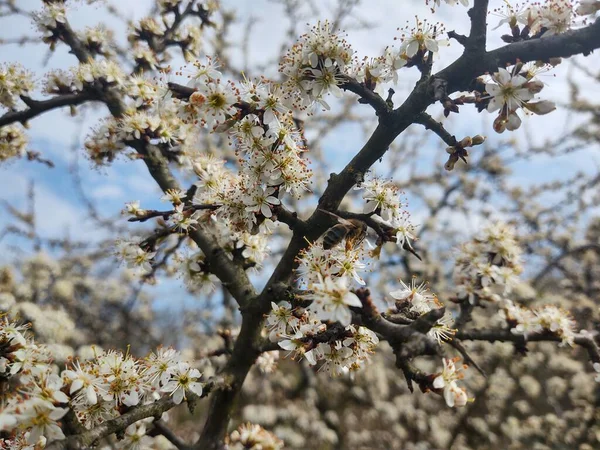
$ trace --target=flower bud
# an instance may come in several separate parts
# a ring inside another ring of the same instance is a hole
[[[452,154],[456,152],[456,148],[453,146],[451,146],[446,148],[446,152],[449,154]]]
[[[524,84],[524,88],[525,86],[531,93],[536,94],[540,92],[543,89],[544,85],[541,81],[537,80],[533,80]]]
[[[481,135],[477,135],[473,137],[472,138],[472,146],[480,145],[481,144],[485,142],[486,138],[486,137]]]
[[[523,62],[518,61],[515,65],[512,73],[515,74],[516,74],[520,73],[523,67]]]
[[[460,141],[458,145],[462,148],[471,147],[472,145],[472,138],[468,136],[467,136]]]
[[[506,127],[509,131],[513,131],[519,128],[521,124],[521,120],[519,116],[515,113],[511,113],[508,117],[508,119],[506,123]]]
[[[550,58],[548,59],[548,63],[554,67],[558,65],[562,62],[562,58],[558,57],[553,57],[555,58]]]
[[[445,162],[444,168],[448,171],[452,171],[457,161],[458,161],[458,157],[456,153],[455,153],[451,155],[446,163]]]
[[[541,101],[534,103],[527,103],[524,105],[527,109],[536,114],[540,115],[544,115],[549,113],[555,110],[556,106],[553,102],[549,101]]]
[[[503,115],[500,115],[494,120],[493,125],[494,130],[498,133],[503,133],[506,129],[506,120]]]

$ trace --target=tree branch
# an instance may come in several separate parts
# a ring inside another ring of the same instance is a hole
[[[101,439],[126,428],[130,425],[143,419],[150,417],[160,418],[162,414],[176,406],[171,397],[167,396],[153,403],[134,407],[129,411],[116,418],[106,421],[92,429],[79,434],[70,436],[66,440],[55,441],[44,448],[47,450],[85,450],[90,448]],[[226,390],[230,387],[221,379],[210,379],[204,386],[201,398],[204,397],[214,390]]]
[[[277,221],[284,223],[288,225],[290,229],[294,230],[298,230],[303,229],[306,225],[304,221],[300,219],[295,211],[290,211],[282,204],[275,206],[273,211],[276,217]]]
[[[489,0],[474,0],[474,5],[468,12],[471,22],[470,34],[466,43],[466,50],[471,52],[480,53],[485,53],[487,37],[487,13]]]
[[[16,111],[9,111],[0,117],[0,127],[16,122],[25,123],[29,120],[41,114],[54,109],[66,106],[75,106],[85,102],[99,99],[89,92],[60,95],[47,100],[37,101],[22,96],[22,100],[27,104],[28,108],[24,110]]]
[[[458,33],[454,31],[449,31],[447,34],[450,39],[454,39],[462,45],[466,47],[468,41],[468,37]]]
[[[386,320],[379,312],[375,306],[370,296],[370,291],[364,287],[355,291],[363,306],[360,312],[360,317],[363,325],[384,337],[390,344],[393,348],[412,339],[417,335],[424,336],[445,313],[445,308],[434,309],[415,320],[409,325],[400,325]]]
[[[456,338],[462,340],[472,340],[492,342],[498,341],[503,342],[514,342],[524,345],[528,342],[546,341],[559,342],[562,340],[557,334],[546,331],[541,333],[531,333],[526,337],[520,334],[513,334],[510,330],[494,329],[475,329],[466,331],[457,331]],[[590,359],[594,362],[600,362],[600,350],[595,340],[597,333],[583,332],[576,334],[574,340],[575,344],[584,347],[588,352]]]
[[[105,422],[81,434],[70,436],[66,440],[56,441],[45,447],[46,450],[83,450],[91,448],[95,442],[118,431],[123,430],[132,424],[140,420],[150,417],[159,417],[166,411],[176,406],[171,397],[166,397],[154,403],[139,406],[120,416]]]
[[[431,116],[423,111],[416,119],[414,123],[418,123],[424,126],[426,130],[431,130],[437,135],[449,146],[456,146],[458,143],[454,135],[451,135],[444,127],[442,123],[437,121]]]
[[[202,224],[188,234],[196,242],[205,255],[211,271],[216,275],[240,305],[248,302],[256,293],[243,267],[229,259],[224,249],[218,245],[217,240],[208,225]],[[164,192],[170,189],[175,190],[180,188],[159,148],[142,140],[126,142],[140,154],[151,175]],[[68,44],[81,63],[86,63],[92,56],[85,48],[83,44],[67,22],[60,25],[61,38]],[[98,91],[98,98],[106,104],[112,115],[116,118],[121,118],[127,108],[118,93],[111,89],[104,89]]]
[[[552,58],[563,57],[568,57],[578,54],[588,55],[594,50],[600,48],[600,17],[592,24],[583,28],[569,31],[557,35],[512,43],[491,51],[480,54],[470,54],[466,52],[453,63],[435,75],[448,81],[447,90],[448,94],[458,91],[468,91],[473,79],[487,72],[493,72],[509,64],[513,64],[518,60],[522,62],[537,61],[547,61]]]
[[[372,90],[366,87],[364,83],[360,83],[355,79],[346,75],[342,75],[343,83],[339,86],[343,89],[357,94],[360,98],[358,102],[371,105],[375,111],[377,116],[384,117],[389,114],[392,110],[383,98],[378,94]]]
[[[162,211],[156,210],[145,210],[145,213],[138,216],[132,217],[127,220],[130,222],[144,222],[152,218],[161,217],[166,220],[177,211],[173,210],[166,210]],[[183,208],[184,212],[204,210],[214,210],[218,209],[223,205],[219,204],[191,204]]]
[[[188,450],[192,448],[184,442],[170,429],[166,425],[162,420],[155,420],[153,425],[157,433],[163,436],[170,442],[179,450]]]

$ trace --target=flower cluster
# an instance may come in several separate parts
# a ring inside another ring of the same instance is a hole
[[[138,72],[145,71],[150,71],[154,70],[158,67],[159,63],[156,55],[154,51],[150,49],[146,43],[136,42],[131,50],[132,56],[134,60],[138,67]]]
[[[521,124],[521,119],[517,113],[518,109],[522,108],[535,114],[542,115],[547,114],[556,109],[553,102],[544,100],[535,102],[531,102],[535,95],[543,89],[544,84],[534,78],[536,71],[519,64],[514,66],[511,71],[501,68],[495,73],[491,75],[491,82],[486,83],[485,89],[489,96],[482,99],[490,99],[487,108],[489,112],[500,111],[493,125],[496,132],[501,133],[507,130],[512,131],[518,129]]]
[[[237,111],[234,105],[239,101],[239,93],[233,82],[223,82],[219,78],[215,79],[210,79],[206,84],[200,84],[196,91],[190,97],[188,103],[182,103],[180,107],[180,116],[189,121],[196,121],[203,125],[210,127],[217,126],[233,116]]]
[[[232,450],[279,450],[284,448],[284,442],[272,433],[266,430],[259,425],[255,424],[247,423],[241,425],[228,436],[227,441],[227,449]]]
[[[274,372],[277,368],[277,363],[279,359],[279,350],[271,351],[261,353],[258,357],[256,361],[256,365],[261,372],[266,374]]]
[[[321,362],[320,370],[325,371],[333,376],[337,376],[360,369],[378,344],[378,338],[370,329],[361,326],[345,325],[329,327],[309,308],[293,308],[289,302],[282,302],[278,304],[272,303],[272,309],[267,318],[267,326],[270,340],[278,343],[281,348],[289,351],[300,357],[304,357],[312,366]],[[329,293],[344,297],[337,302],[344,305],[339,309],[345,309],[348,301],[356,306],[361,303],[354,294],[342,291],[335,293]]]
[[[98,26],[86,28],[83,33],[82,39],[87,49],[94,54],[98,54],[107,57],[114,55],[114,39],[111,31],[102,25],[98,25]]]
[[[228,131],[238,151],[241,171],[235,175],[225,167],[224,162],[205,155],[195,155],[191,157],[191,165],[200,179],[196,184],[197,188],[193,203],[217,203],[222,206],[216,212],[217,217],[233,225],[234,230],[249,231],[275,217],[274,211],[281,203],[281,198],[285,193],[298,197],[307,190],[311,173],[302,155],[305,151],[302,137],[296,128],[288,109],[284,104],[279,86],[266,80],[255,82],[248,80],[243,82],[239,93],[232,97],[219,82],[212,77],[218,74],[212,61],[208,60],[205,64],[196,63],[196,71],[191,77],[191,85],[204,86],[191,95],[184,108],[188,113],[193,110],[197,121],[225,124],[224,131]],[[234,105],[238,100],[242,102],[240,115]],[[218,125],[216,130],[221,131]]]
[[[575,10],[570,0],[547,0],[543,2],[519,5],[512,5],[508,2],[505,2],[504,8],[495,10],[494,14],[502,18],[496,28],[497,28],[507,23],[513,32],[519,35],[519,25],[522,25],[524,31],[534,36],[549,36],[566,32],[570,29],[573,24],[574,19],[573,14]],[[587,0],[583,0],[575,12],[581,15],[591,14],[593,9],[592,5],[593,1]]]
[[[179,262],[178,272],[182,275],[188,289],[192,292],[210,293],[215,289],[218,278],[208,270],[208,267],[205,261],[205,255],[201,252],[197,252],[186,256],[181,256],[177,255],[176,261]]]
[[[22,156],[25,152],[28,142],[26,135],[21,127],[14,125],[10,125],[6,126],[0,127],[0,163],[15,157]]]
[[[64,2],[44,2],[42,10],[39,11],[34,14],[34,20],[39,29],[43,32],[45,37],[47,38],[53,35],[56,28],[61,24],[65,24],[67,20],[66,17],[66,8]]]
[[[498,301],[505,295],[511,292],[513,287],[520,281],[518,277],[522,270],[520,262],[521,251],[516,241],[514,229],[507,225],[499,222],[488,226],[476,237],[470,242],[461,245],[457,252],[456,262],[453,276],[458,298],[467,300],[472,304],[477,304],[481,301]]]
[[[443,358],[443,368],[442,373],[435,378],[433,382],[433,388],[443,390],[443,396],[446,402],[449,407],[460,407],[465,406],[469,399],[465,389],[458,386],[457,381],[463,378],[463,374],[461,370],[456,367],[455,363],[458,362],[458,359],[449,359]]]
[[[189,24],[181,29],[178,29],[173,39],[181,44],[180,45],[184,48],[183,57],[187,62],[191,62],[201,54],[203,47],[203,39],[205,38],[203,34],[203,28],[195,24]]]
[[[361,61],[354,64],[351,69],[350,73],[355,79],[376,92],[381,96],[384,96],[384,84],[392,81],[395,86],[398,82],[399,76],[398,71],[407,65],[410,59],[406,53],[406,49],[403,45],[398,48],[391,46],[385,47],[383,55],[375,58],[365,58]]]
[[[100,122],[100,125],[91,131],[84,144],[89,157],[94,162],[99,165],[113,161],[116,156],[125,149],[125,144],[121,138],[119,122],[115,119],[109,118]]]
[[[435,294],[431,293],[425,283],[417,284],[416,278],[413,278],[410,286],[401,281],[400,282],[402,286],[400,289],[390,292],[390,296],[396,300],[395,305],[389,312],[393,314],[399,314],[408,320],[414,320],[423,315],[435,309],[441,308],[442,306]],[[451,313],[447,311],[441,318],[437,320],[427,334],[441,345],[443,341],[450,340],[457,330],[451,328],[453,321]]]
[[[329,277],[325,277],[316,282],[311,284],[311,293],[305,295],[304,298],[312,302],[308,309],[314,312],[319,319],[323,321],[338,321],[344,326],[350,325],[352,317],[349,307],[361,307],[362,305],[359,299],[348,287],[346,277],[333,278]]]
[[[152,272],[152,265],[153,259],[156,254],[154,251],[147,251],[142,248],[137,241],[133,240],[130,241],[126,240],[119,240],[115,243],[116,249],[115,253],[118,259],[125,261],[128,267],[143,274],[147,274]]]
[[[0,67],[0,104],[5,107],[11,109],[15,109],[20,102],[19,96],[28,95],[35,87],[31,73],[26,70],[19,64],[15,63],[3,64]]]
[[[437,52],[440,45],[448,45],[448,40],[438,38],[445,33],[442,24],[429,24],[426,20],[422,21],[417,18],[417,24],[415,28],[406,27],[398,30],[402,32],[400,38],[401,44],[398,49],[393,46],[386,47],[382,56],[357,62],[347,70],[347,73],[380,95],[384,92],[383,85],[389,82],[398,83],[398,71],[407,65],[414,58],[423,59],[427,51]]]
[[[505,300],[504,307],[500,310],[500,314],[507,322],[511,327],[511,332],[526,337],[532,334],[547,332],[553,333],[561,339],[561,345],[574,345],[574,339],[576,332],[576,323],[569,313],[561,308],[555,306],[549,305],[533,309],[529,309],[516,304],[509,300]]]
[[[29,326],[12,322],[5,316],[0,319],[0,376],[10,378],[16,388],[7,398],[0,416],[0,430],[8,434],[13,442],[21,441],[30,445],[43,445],[47,442],[66,438],[59,422],[71,408],[80,423],[89,429],[120,415],[122,408],[154,402],[164,394],[172,396],[174,403],[179,404],[191,394],[202,395],[201,373],[181,359],[180,353],[172,349],[160,348],[143,360],[117,351],[100,352],[87,361],[72,360],[60,376],[49,349],[45,346],[36,344],[28,332]]]
[[[573,23],[573,16],[574,10],[572,2],[569,0],[547,0],[545,4],[539,6],[537,12],[539,16],[539,24],[540,30],[543,30],[543,36],[550,36],[566,32],[566,31],[570,30]]]
[[[330,23],[326,22],[320,22],[301,38],[285,55],[280,65],[280,71],[286,79],[283,88],[286,97],[295,107],[304,108],[317,103],[328,109],[329,107],[325,100],[325,96],[330,93],[338,97],[342,95],[340,87],[343,83],[343,75],[347,73],[352,62],[353,50],[343,37],[333,31]]]
[[[448,45],[448,39],[440,39],[440,36],[445,36],[445,28],[441,23],[433,24],[429,23],[426,19],[422,20],[416,18],[416,26],[412,28],[397,29],[403,32],[400,38],[401,42],[401,51],[409,59],[414,57],[419,53],[423,54],[427,52],[438,53],[439,47]]]
[[[140,21],[133,25],[131,31],[129,38],[132,40],[139,38],[150,40],[154,37],[159,37],[164,35],[165,29],[166,24],[162,24],[158,22],[155,18],[151,17],[146,17],[139,20]]]
[[[400,199],[398,188],[393,184],[391,180],[385,180],[377,178],[372,178],[361,183],[356,189],[364,189],[363,198],[365,201],[364,213],[377,213],[383,220],[390,221],[403,215],[403,205]]]
[[[147,435],[147,425],[153,422],[153,418],[149,418],[134,423],[128,426],[124,431],[124,437],[118,442],[119,448],[130,450],[158,448],[161,448],[160,444],[153,438]]]
[[[108,84],[111,89],[119,88],[131,101],[118,119],[113,117],[105,119],[87,138],[85,146],[91,159],[98,164],[111,161],[129,145],[133,145],[135,141],[151,142],[155,144],[163,144],[166,148],[175,152],[188,136],[193,126],[177,115],[179,105],[168,95],[169,91],[163,86],[155,81],[136,75],[129,77],[119,74],[120,69],[115,65],[95,63],[81,65],[74,72],[74,76],[69,78],[59,73],[48,78],[47,89],[50,93],[63,93],[86,88],[90,84],[100,81],[104,85]],[[87,69],[102,68],[95,75]]]
[[[352,279],[361,285],[366,284],[358,273],[366,271],[366,265],[363,261],[367,255],[362,245],[356,248],[348,248],[342,247],[341,242],[332,248],[327,250],[323,249],[323,243],[321,239],[302,252],[299,257],[300,265],[297,272],[301,279],[307,286],[312,287],[314,283],[323,283],[325,279],[342,278]]]
[[[399,189],[390,181],[374,177],[364,181],[354,189],[364,189],[363,198],[366,202],[363,212],[373,214],[381,217],[386,225],[392,228],[396,237],[396,243],[402,247],[405,243],[410,246],[411,240],[415,239],[415,227],[410,221],[410,216],[408,212],[403,209],[405,205],[401,199]]]
[[[51,71],[46,75],[45,92],[49,94],[62,94],[76,92],[83,92],[89,89],[97,83],[115,88],[124,88],[127,77],[118,64],[113,61],[103,59],[101,60],[92,60],[89,62],[80,64],[74,67],[68,72],[60,70]]]

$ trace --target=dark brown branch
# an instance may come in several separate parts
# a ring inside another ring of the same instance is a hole
[[[444,127],[442,123],[437,121],[431,116],[423,111],[416,119],[415,122],[420,124],[424,126],[426,130],[431,130],[443,140],[448,146],[452,147],[457,145],[457,141],[454,135],[451,135]]]
[[[432,391],[440,394],[439,390],[435,390],[433,387],[433,380],[435,379],[435,375],[431,375],[427,374],[416,367],[407,359],[396,355],[396,365],[403,373],[409,390],[412,394],[414,392],[414,388],[412,384],[413,381],[417,383],[422,392]]]
[[[362,324],[385,338],[390,344],[393,347],[406,342],[418,335],[426,335],[433,326],[445,314],[445,308],[435,309],[421,316],[409,325],[400,325],[387,320],[379,313],[372,300],[368,289],[362,288],[355,292],[363,305],[360,311],[360,316]]]
[[[166,220],[177,211],[173,210],[167,210],[163,211],[155,210],[145,210],[145,213],[138,216],[134,217],[128,219],[129,222],[144,222],[152,218],[161,217]],[[201,204],[197,205],[190,205],[183,208],[183,211],[186,212],[204,210],[214,210],[218,209],[223,205],[217,204]]]
[[[472,80],[485,73],[497,71],[499,67],[504,67],[509,64],[513,64],[518,60],[522,62],[537,61],[547,61],[552,58],[563,57],[568,57],[579,54],[588,55],[594,50],[600,48],[600,19],[596,19],[594,23],[581,29],[573,30],[560,34],[539,39],[533,39],[512,43],[491,51],[481,54],[464,54],[448,67],[435,75],[448,81],[447,90],[448,94],[458,91],[469,90]]]
[[[466,50],[476,53],[484,53],[486,48],[487,34],[487,22],[488,0],[474,0],[474,5],[468,12],[471,22],[470,34],[466,43]]]
[[[447,34],[450,39],[454,39],[461,44],[461,45],[466,46],[468,41],[468,37],[461,34],[457,33],[454,31],[449,31]]]
[[[63,23],[58,23],[55,32],[60,39],[70,48],[72,54],[74,54],[80,62],[85,63],[94,58],[93,56],[88,50],[83,42],[81,41],[68,22]]]
[[[55,166],[54,162],[48,159],[42,157],[40,153],[32,150],[28,150],[26,153],[26,156],[29,161],[35,161],[43,164],[50,168],[54,168]]]
[[[209,415],[200,440],[194,447],[203,449],[220,448],[225,435],[234,404],[246,376],[259,353],[255,350],[258,346],[263,315],[253,312],[245,317],[231,357],[222,374],[228,382],[230,389],[217,391],[212,397]],[[191,231],[189,235],[198,245],[205,255],[209,267],[240,305],[248,305],[257,294],[242,266],[230,259],[225,250],[220,245],[208,225],[201,224],[197,229]],[[163,191],[179,188],[179,184],[171,172],[159,148],[142,141],[128,143],[138,151],[152,176]],[[115,118],[120,118],[126,109],[118,93],[110,89],[101,91],[101,98]],[[85,63],[91,55],[86,51],[82,51],[82,46],[72,29],[65,41],[71,46],[81,63]]]
[[[51,110],[68,106],[75,106],[88,101],[99,100],[93,94],[86,92],[81,93],[60,95],[47,100],[38,101],[22,96],[22,100],[27,104],[28,108],[24,110],[16,111],[9,111],[0,117],[0,126],[4,126],[16,122],[25,123],[29,120],[39,115]]]
[[[494,329],[472,329],[474,330],[462,331],[457,332],[456,338],[462,340],[472,340],[492,342],[498,341],[503,342],[513,342],[524,345],[528,342],[548,341],[557,342],[562,341],[561,337],[554,333],[547,331],[540,333],[534,333],[528,334],[526,338],[520,334],[513,334],[510,330]],[[597,333],[580,333],[574,336],[574,343],[586,349],[592,362],[600,362],[600,350],[595,341]]]
[[[163,436],[170,442],[179,450],[187,450],[192,448],[181,440],[172,430],[167,427],[165,423],[160,420],[156,420],[153,424],[154,428],[158,434]]]
[[[300,219],[295,211],[291,211],[286,208],[283,204],[281,204],[274,207],[273,211],[275,215],[276,220],[281,222],[287,224],[291,230],[299,230],[303,229],[306,225],[304,221]]]
[[[487,378],[487,376],[483,369],[477,364],[469,354],[462,344],[456,339],[452,339],[446,342],[458,351],[461,355],[466,363],[473,366],[483,376]]]
[[[360,83],[355,79],[346,75],[342,75],[343,82],[340,86],[342,89],[347,90],[356,94],[360,97],[359,102],[371,105],[376,112],[377,116],[384,117],[393,111],[385,100],[375,92],[367,87],[364,83]]]

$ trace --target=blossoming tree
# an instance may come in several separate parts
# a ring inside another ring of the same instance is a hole
[[[463,162],[497,179],[503,168],[492,148],[470,158],[485,144],[487,130],[458,139],[426,110],[440,104],[446,118],[468,108],[494,116],[492,133],[509,133],[521,127],[526,113],[551,114],[556,105],[539,97],[545,86],[538,76],[577,54],[591,58],[600,44],[600,20],[594,20],[600,2],[556,0],[517,6],[502,1],[490,6],[488,0],[431,2],[431,9],[462,8],[470,19],[470,30],[445,31],[443,26],[418,18],[415,27],[402,29],[397,45],[390,45],[374,58],[356,54],[335,21],[319,21],[284,52],[276,80],[239,74],[216,48],[213,55],[205,55],[205,35],[228,24],[215,2],[156,0],[154,14],[132,25],[124,45],[102,26],[78,31],[68,18],[73,1],[45,0],[33,14],[10,0],[0,2],[3,14],[30,15],[50,49],[65,45],[73,55],[73,67],[47,72],[41,84],[17,62],[4,63],[0,72],[0,101],[6,111],[0,118],[0,162],[23,156],[47,163],[43,155],[28,148],[27,129],[37,116],[58,108],[100,104],[108,115],[89,132],[84,148],[94,165],[109,166],[117,158],[130,158],[130,164],[142,164],[163,192],[164,210],[148,209],[129,198],[122,213],[132,222],[155,222],[157,229],[135,239],[114,228],[115,253],[145,282],[176,271],[199,298],[221,286],[228,304],[223,305],[220,349],[186,355],[173,348],[157,347],[145,356],[107,347],[120,345],[116,337],[93,328],[84,311],[75,319],[52,319],[55,310],[23,305],[47,290],[49,303],[86,296],[103,311],[119,311],[118,331],[131,321],[151,322],[151,313],[113,306],[104,295],[86,290],[79,264],[34,259],[23,266],[24,279],[44,288],[25,291],[6,272],[0,289],[0,375],[3,386],[0,428],[6,448],[84,449],[97,445],[136,448],[283,448],[283,441],[260,426],[247,424],[231,432],[230,421],[240,404],[261,404],[242,397],[246,379],[259,392],[250,371],[255,364],[262,372],[271,373],[280,352],[304,370],[307,385],[313,380],[315,369],[335,379],[327,387],[377,369],[380,343],[385,343],[410,393],[416,384],[433,405],[469,409],[436,446],[453,445],[463,433],[476,395],[462,384],[468,366],[475,368],[485,382],[476,392],[484,395],[508,349],[526,352],[530,342],[548,342],[552,347],[583,348],[588,373],[600,372],[598,335],[592,324],[577,320],[558,304],[523,304],[523,261],[537,242],[560,242],[554,234],[520,237],[515,224],[489,223],[455,251],[450,286],[440,276],[414,265],[428,259],[426,232],[438,229],[434,218],[448,203],[452,193],[475,189],[463,180],[450,186],[443,181]],[[439,203],[426,206],[431,219],[419,227],[412,218],[397,181],[375,175],[371,167],[410,132],[406,130],[415,123],[443,141],[448,156],[443,168],[427,177],[411,177],[405,191],[435,182],[445,190]],[[312,162],[327,165],[327,154],[311,156],[310,127],[330,108],[331,97],[343,97],[373,111],[378,123],[368,140],[339,173],[331,173],[321,194],[313,188]],[[555,266],[579,289],[597,270],[597,257],[579,263],[569,260],[575,253],[598,252],[596,228],[588,226],[589,244],[572,247],[568,240],[530,283],[541,292]],[[204,420],[192,421],[194,430],[176,433],[166,425],[164,414],[185,402],[191,413],[201,408]],[[530,215],[532,194],[510,192],[519,216],[540,233],[541,215]],[[481,363],[466,342],[505,342],[508,348]],[[462,56],[437,72],[433,69],[447,37],[462,47]],[[488,13],[499,15],[506,45],[488,50]],[[399,98],[391,87],[410,71],[420,74],[407,98]],[[405,280],[392,278],[383,263],[400,252]],[[324,431],[315,440],[364,449],[370,443],[330,438]],[[81,328],[85,338],[43,324],[53,320]],[[136,351],[154,344],[140,335],[123,333]],[[168,65],[175,49],[188,63],[181,71]],[[129,278],[115,297],[138,297]],[[595,106],[573,101],[570,107],[593,112]],[[589,299],[598,290],[591,285],[579,294]],[[309,446],[291,434],[289,446]],[[486,434],[495,421],[476,425]],[[326,415],[331,430],[341,422]],[[579,192],[596,185],[587,180]]]

